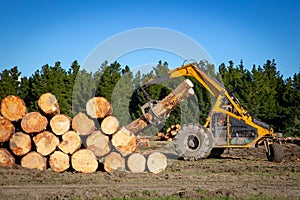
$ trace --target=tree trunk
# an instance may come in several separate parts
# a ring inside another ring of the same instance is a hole
[[[161,172],[166,169],[167,165],[167,159],[165,155],[159,152],[154,152],[149,155],[147,159],[147,167],[149,171],[156,174]]]
[[[53,115],[60,114],[60,111],[58,102],[56,98],[53,94],[49,93],[46,93],[41,95],[38,101],[38,105],[41,110],[46,114],[49,115]]]
[[[42,131],[46,129],[48,122],[47,118],[42,115],[38,112],[32,112],[28,113],[23,117],[21,122],[21,126],[24,132],[29,133],[37,133]]]
[[[60,151],[54,151],[50,156],[49,160],[49,164],[52,170],[56,172],[63,172],[67,170],[70,166],[69,162],[70,160],[68,155]]]
[[[107,117],[102,121],[101,125],[101,129],[105,134],[110,135],[114,134],[118,129],[119,127],[119,122],[117,118],[113,116],[109,116]]]
[[[62,135],[62,140],[58,147],[61,151],[67,154],[72,154],[80,148],[82,143],[80,136],[74,131],[68,131]]]
[[[107,116],[112,115],[112,108],[110,103],[106,98],[102,97],[94,97],[87,102],[86,107],[87,114],[93,118],[103,118]]]
[[[34,144],[35,142],[37,152],[43,155],[44,156],[48,155],[54,151],[59,144],[60,143],[58,137],[53,134],[53,133],[46,131],[40,133],[34,137],[33,138]]]
[[[92,151],[97,156],[101,157],[107,154],[111,151],[111,146],[110,142],[109,137],[105,135],[98,130],[96,131],[95,131],[87,138],[86,143],[88,149]]]
[[[106,172],[110,172],[116,170],[125,170],[125,160],[119,153],[115,152],[111,152],[111,153],[107,155],[104,159],[104,168]]]
[[[14,154],[18,156],[22,156],[28,153],[31,149],[31,139],[29,135],[21,132],[17,132],[13,134],[9,142],[9,146],[11,150]]]
[[[26,168],[33,169],[46,170],[47,167],[46,158],[42,156],[42,155],[34,151],[32,151],[24,156],[21,160],[21,166]]]
[[[68,116],[61,114],[57,115],[55,115],[50,121],[50,126],[52,130],[52,132],[56,134],[57,135],[61,135],[68,131],[70,128],[71,123],[71,119]]]
[[[9,140],[12,135],[15,131],[15,128],[13,124],[9,120],[5,118],[0,116],[0,142],[5,142]]]
[[[23,100],[20,98],[16,96],[11,95],[9,96],[8,96],[1,101],[1,114],[6,118],[11,121],[17,121],[21,119],[27,112],[26,106]]]
[[[79,172],[86,173],[91,173],[96,171],[98,167],[98,162],[93,152],[87,149],[83,149],[76,151],[72,156],[71,161],[73,169]]]
[[[174,90],[167,96],[163,99],[153,106],[152,111],[145,114],[145,116],[142,116],[129,124],[126,127],[126,129],[135,134],[137,133],[149,125],[150,122],[159,122],[159,119],[162,119],[163,119],[176,107],[184,100],[189,96],[194,94],[194,90],[192,89],[193,85],[191,81],[188,78],[184,81]]]
[[[13,167],[15,163],[15,159],[14,158],[11,154],[10,152],[3,148],[0,148],[0,166],[3,167]]]
[[[124,128],[123,128],[120,130],[112,136],[112,141],[111,139],[112,144],[117,151],[121,153],[121,155],[125,157],[126,156],[132,153],[136,150],[137,146],[137,139],[135,135],[134,135]]]
[[[134,153],[128,156],[130,157],[127,158],[127,162],[126,163],[129,170],[130,171],[134,173],[141,173],[145,171],[146,165],[146,160],[145,156],[139,153]]]
[[[95,124],[93,120],[89,118],[88,117],[87,115],[81,112],[80,112],[73,118],[72,122],[72,126],[73,130],[77,132],[80,135],[87,135],[91,134],[91,132],[95,130]]]

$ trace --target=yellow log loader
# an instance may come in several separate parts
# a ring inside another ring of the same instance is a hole
[[[171,79],[184,76],[187,77],[194,77],[201,85],[205,87],[214,98],[215,102],[203,125],[197,124],[186,124],[181,127],[174,140],[175,149],[179,156],[185,160],[196,160],[211,157],[215,157],[219,156],[228,148],[243,148],[258,147],[259,143],[265,146],[267,158],[269,161],[280,162],[284,159],[284,153],[282,147],[279,143],[278,137],[271,126],[257,119],[246,110],[242,106],[237,98],[219,82],[200,69],[197,63],[190,63],[169,71],[167,79]],[[153,79],[148,85],[157,84],[158,80]]]

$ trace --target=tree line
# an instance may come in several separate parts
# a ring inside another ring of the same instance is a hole
[[[65,114],[72,117],[79,112],[85,112],[86,101],[94,96],[102,96],[108,99],[112,103],[114,115],[116,115],[120,121],[121,125],[125,125],[142,115],[141,106],[151,99],[153,103],[158,100],[168,95],[180,82],[180,80],[167,80],[161,84],[157,84],[147,87],[141,87],[151,79],[156,79],[165,77],[169,69],[168,62],[160,62],[145,74],[140,71],[133,73],[128,65],[123,67],[117,61],[112,63],[105,62],[94,72],[89,72],[81,68],[77,61],[74,61],[68,69],[62,67],[60,62],[56,62],[53,66],[47,64],[43,66],[28,77],[21,76],[18,66],[3,70],[0,74],[0,101],[8,95],[17,95],[23,99],[29,111],[38,111],[37,101],[43,93],[50,92],[55,95],[59,102],[61,113]],[[216,71],[214,65],[204,61],[199,62],[200,68],[224,84],[226,88],[235,94],[245,108],[255,116],[265,122],[273,126],[276,132],[281,132],[288,136],[300,136],[300,72],[295,73],[292,77],[284,78],[282,74],[277,70],[275,60],[267,60],[263,66],[257,65],[253,65],[251,70],[246,69],[242,61],[236,66],[233,61],[229,61],[228,64],[222,63]],[[171,124],[184,123],[204,123],[206,117],[210,110],[213,100],[207,90],[194,79],[189,77],[194,84],[195,95],[184,102],[176,109],[171,114],[164,125],[158,128],[167,129]]]

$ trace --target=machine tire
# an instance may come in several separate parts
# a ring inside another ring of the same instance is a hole
[[[272,162],[276,162],[281,163],[285,156],[283,149],[281,145],[277,143],[273,143],[269,145],[270,153],[271,154],[267,153],[267,159]]]
[[[213,137],[211,132],[207,129],[199,125],[193,124],[185,124],[178,132],[174,140],[175,151],[178,153],[179,157],[184,159],[185,160],[194,160],[203,159],[208,157],[213,147]]]
[[[220,156],[224,153],[225,149],[226,148],[213,148],[211,151],[209,156],[207,157],[210,158],[220,158]]]

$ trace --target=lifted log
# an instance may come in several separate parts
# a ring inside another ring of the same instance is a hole
[[[144,114],[144,116],[142,116],[129,124],[125,127],[126,129],[135,134],[142,130],[143,129],[151,123],[159,123],[166,118],[171,111],[176,107],[184,100],[188,97],[194,94],[194,90],[192,89],[193,85],[193,83],[188,79],[184,81],[174,90],[167,96],[156,104],[157,105],[149,105],[149,107],[154,106],[149,111],[149,112]]]

